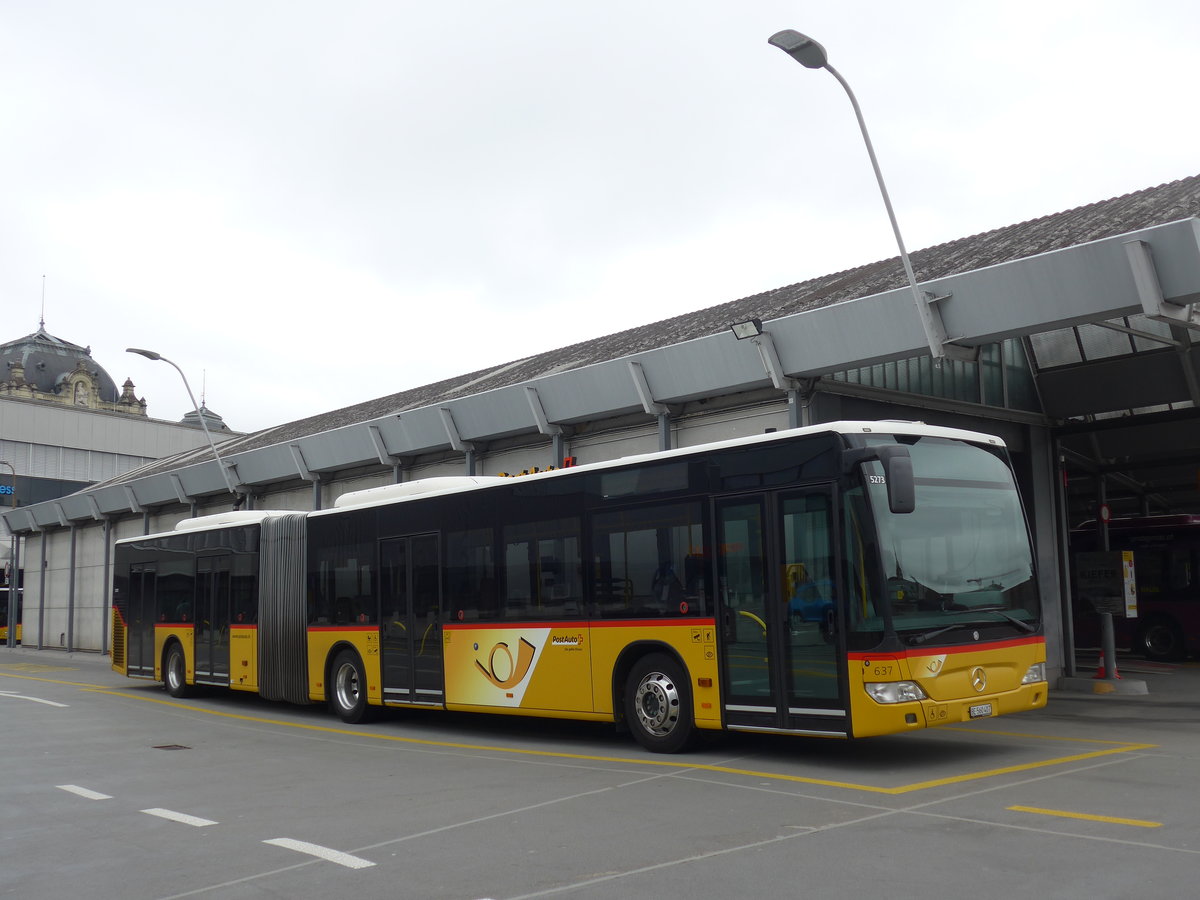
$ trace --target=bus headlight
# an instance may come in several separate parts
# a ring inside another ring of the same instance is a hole
[[[915,681],[899,681],[897,682],[887,682],[865,683],[864,687],[872,698],[877,702],[883,704],[891,704],[926,699],[927,695]]]
[[[1040,682],[1046,681],[1045,670],[1045,662],[1032,664],[1022,679],[1021,684],[1030,684]]]

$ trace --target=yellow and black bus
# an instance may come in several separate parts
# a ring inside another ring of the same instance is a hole
[[[652,751],[683,750],[699,730],[731,729],[846,738],[893,733],[1036,708],[1046,704],[1045,647],[1030,538],[1005,448],[999,439],[971,432],[899,422],[841,422],[522,476],[432,478],[342,495],[332,509],[314,512],[242,511],[186,520],[169,533],[126,539],[116,544],[113,591],[114,668],[128,675],[161,680],[174,697],[197,685],[218,685],[297,703],[326,702],[346,722],[360,722],[382,707],[420,707],[616,722]]]
[[[14,644],[20,644],[22,639],[23,591],[20,587],[15,589],[15,598],[11,592],[13,589],[6,585],[0,587],[0,645],[8,645],[11,627]],[[13,603],[10,598],[15,599]]]

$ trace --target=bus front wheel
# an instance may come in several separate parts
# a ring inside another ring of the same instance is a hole
[[[344,650],[337,655],[332,666],[330,681],[330,701],[336,713],[344,722],[352,724],[367,721],[369,709],[367,701],[367,682],[364,667],[358,655],[352,651]]]
[[[169,695],[176,698],[185,698],[188,693],[188,686],[186,680],[186,666],[184,654],[181,646],[176,642],[170,648],[167,654],[164,669],[164,686]]]
[[[673,753],[685,749],[692,741],[694,729],[691,694],[685,675],[679,664],[665,654],[657,653],[645,656],[634,665],[628,678],[625,696],[625,712],[627,723],[638,743],[652,752]]]

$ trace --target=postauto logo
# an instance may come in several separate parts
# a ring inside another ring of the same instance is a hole
[[[523,637],[519,639],[515,661],[509,645],[506,641],[499,641],[493,646],[488,654],[486,666],[476,658],[475,666],[492,685],[503,690],[510,690],[520,684],[528,675],[536,653],[536,647]]]

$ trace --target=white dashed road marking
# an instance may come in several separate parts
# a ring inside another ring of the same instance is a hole
[[[0,691],[0,697],[12,699],[21,699],[59,708],[68,708],[67,704],[60,703],[39,698],[26,696],[10,691]]]
[[[264,840],[264,843],[281,847],[314,856],[349,868],[358,869],[374,866],[375,863],[355,856],[310,843],[286,838]]]
[[[151,808],[140,810],[144,813],[173,821],[198,827],[204,827],[219,824],[218,822],[170,810],[159,808]]]
[[[57,788],[77,795],[87,799],[97,800],[112,799],[110,795],[101,793],[75,785],[66,784],[68,785],[56,785]]]

